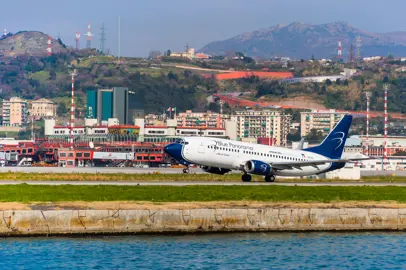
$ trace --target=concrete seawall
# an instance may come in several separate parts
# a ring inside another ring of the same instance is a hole
[[[211,209],[207,208],[179,210],[175,209],[139,210],[20,210],[0,211],[0,236],[86,234],[154,233],[187,232],[219,232],[242,231],[287,231],[348,230],[406,230],[406,208],[295,208],[283,207],[281,208],[225,208]]]

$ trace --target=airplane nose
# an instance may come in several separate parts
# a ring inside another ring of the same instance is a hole
[[[171,149],[172,147],[173,149],[172,144],[170,144],[164,147],[164,152],[168,154],[170,154]]]
[[[164,147],[164,152],[168,154],[173,157],[178,153],[176,153],[178,149],[178,148],[182,147],[180,145],[175,143],[172,143]]]
[[[182,153],[181,155],[182,149],[182,145],[176,143],[172,143],[164,147],[164,152],[166,153],[173,158],[179,161],[180,160],[182,159]]]

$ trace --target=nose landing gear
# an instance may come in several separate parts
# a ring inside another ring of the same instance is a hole
[[[190,170],[188,166],[187,168],[185,168],[183,169],[183,173],[186,174],[190,173]]]

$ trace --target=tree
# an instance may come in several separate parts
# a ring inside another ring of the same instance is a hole
[[[328,78],[325,82],[327,86],[331,86],[332,85],[332,81],[329,79]]]
[[[324,135],[323,135],[322,131],[315,129],[311,129],[309,133],[306,137],[306,138],[309,142],[310,143],[315,143],[320,142],[324,139]]]
[[[62,103],[58,103],[57,108],[57,114],[60,116],[66,116],[66,115],[68,112],[69,111],[66,105],[64,104],[66,103],[60,102]]]
[[[339,79],[336,79],[336,85],[340,85],[341,83],[341,79],[337,78]]]
[[[384,76],[383,81],[383,83],[388,83],[389,81],[389,80],[388,76]]]
[[[50,70],[49,75],[49,80],[56,80],[56,74],[54,70]]]

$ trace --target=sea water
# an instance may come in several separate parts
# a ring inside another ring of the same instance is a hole
[[[0,239],[0,269],[406,269],[406,234],[400,233],[374,232],[376,233],[260,233],[177,235],[138,236],[67,238],[6,238]]]

